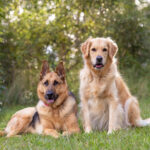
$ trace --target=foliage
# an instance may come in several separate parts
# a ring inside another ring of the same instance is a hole
[[[79,0],[65,0],[61,1],[55,0],[43,0],[45,1],[37,0],[24,1],[18,0],[2,0],[0,3],[1,6],[0,11],[0,101],[3,101],[9,104],[13,102],[16,103],[31,103],[36,101],[36,88],[39,77],[41,62],[45,59],[49,61],[51,67],[54,68],[59,60],[64,60],[67,74],[67,78],[70,89],[78,96],[78,90],[79,84],[78,79],[79,69],[83,66],[80,48],[80,44],[90,36],[96,37],[99,36],[112,37],[117,43],[119,47],[119,51],[118,55],[119,59],[120,70],[128,77],[128,73],[132,74],[131,82],[136,78],[143,77],[138,83],[139,87],[143,80],[147,83],[147,79],[150,74],[147,70],[149,69],[150,43],[150,21],[149,6],[148,4],[141,8],[134,1],[128,0],[124,1],[120,0],[115,1],[111,0],[106,1],[102,0],[92,0],[94,1],[86,0],[83,1]],[[149,83],[144,86],[147,92],[148,91]],[[137,87],[137,84],[130,89],[136,92],[133,87]],[[144,2],[140,0],[141,4]],[[128,69],[133,68],[132,71]]]

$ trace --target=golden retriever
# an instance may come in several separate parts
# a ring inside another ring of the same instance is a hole
[[[136,98],[132,96],[127,86],[121,76],[117,68],[116,60],[115,56],[118,50],[117,44],[110,38],[88,38],[81,46],[81,50],[83,55],[84,63],[84,68],[80,72],[80,87],[81,109],[84,126],[84,130],[88,133],[93,130],[107,130],[109,135],[111,133],[115,130],[129,126],[136,126],[140,127],[150,125],[150,119],[143,120],[140,115],[140,111],[138,102]]]

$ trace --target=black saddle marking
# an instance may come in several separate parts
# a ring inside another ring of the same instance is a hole
[[[38,120],[40,123],[40,118],[38,112],[36,111],[33,116],[32,119],[32,120],[29,125],[29,126],[33,126],[31,127],[35,128],[35,124]]]

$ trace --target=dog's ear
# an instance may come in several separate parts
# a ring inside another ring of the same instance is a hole
[[[88,38],[85,42],[81,44],[81,52],[83,53],[85,57],[88,57],[89,56],[89,52],[91,44],[90,40],[93,38],[90,38],[92,37]]]
[[[61,80],[65,81],[65,71],[64,67],[63,62],[60,62],[56,68],[56,71],[55,71],[57,74],[61,79]]]
[[[49,65],[47,61],[45,59],[43,62],[41,71],[40,76],[40,80],[42,80],[45,75],[49,72],[50,72],[49,67]]]
[[[109,47],[109,57],[112,59],[116,54],[118,50],[118,46],[117,45],[111,38],[107,38]]]

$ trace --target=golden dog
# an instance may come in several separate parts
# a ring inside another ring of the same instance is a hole
[[[63,63],[60,63],[57,67],[55,72],[50,72],[48,63],[45,60],[43,63],[42,70],[40,76],[40,80],[37,89],[37,93],[40,100],[39,101],[36,107],[31,107],[23,109],[15,113],[10,120],[7,125],[4,132],[0,132],[0,136],[1,135],[7,134],[7,137],[15,136],[15,135],[28,132],[31,133],[36,133],[46,135],[50,135],[56,138],[58,138],[60,134],[59,135],[58,131],[63,131],[62,135],[69,135],[73,133],[78,133],[80,130],[78,124],[76,115],[77,113],[77,107],[75,99],[71,93],[68,90],[67,84],[65,78],[65,73],[63,65]]]
[[[81,46],[81,50],[83,55],[84,63],[84,67],[80,73],[80,94],[83,119],[85,132],[89,132],[93,130],[107,130],[108,134],[113,132],[115,130],[129,126],[136,126],[140,127],[150,125],[150,119],[143,120],[140,115],[140,111],[138,102],[136,98],[132,96],[127,86],[119,73],[117,68],[115,56],[118,49],[117,45],[114,41],[109,38],[88,38]]]

